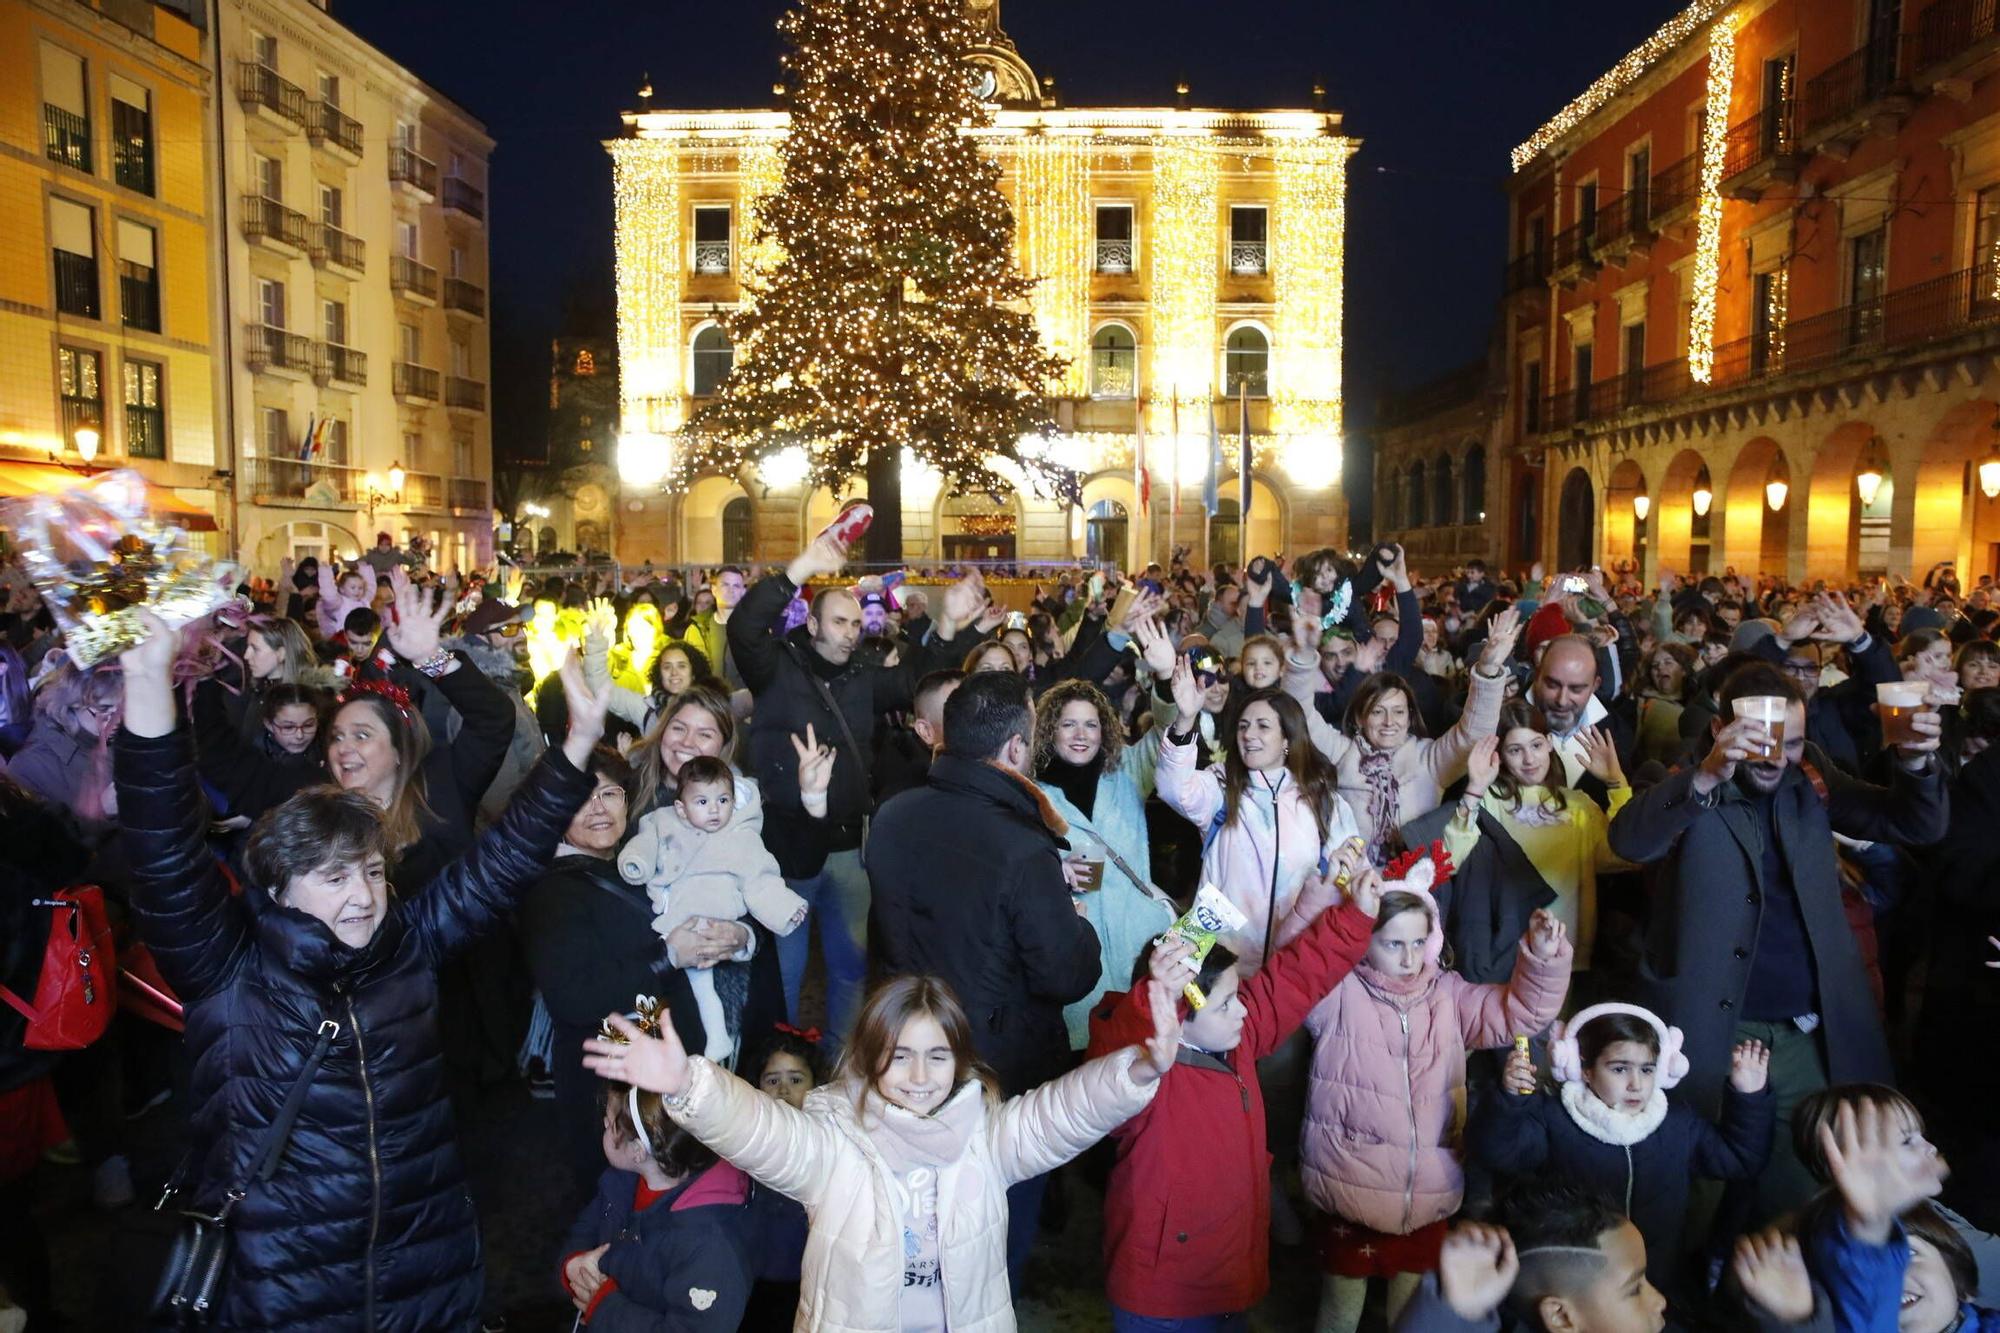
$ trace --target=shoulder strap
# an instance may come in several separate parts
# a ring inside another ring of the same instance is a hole
[[[800,664],[821,699],[835,719],[841,736],[858,763],[865,766],[869,758],[859,745],[846,718],[826,681],[807,664]]]
[[[309,1089],[340,1031],[340,1025],[332,1019],[323,1019],[319,1025],[314,1046],[273,1121],[265,1130],[256,1153],[252,1156],[248,1172],[229,1191],[222,1203],[219,1214],[223,1218],[245,1196],[251,1182],[268,1182],[273,1176],[283,1155]]]
[[[1170,901],[1167,895],[1150,881],[1150,877],[1139,875],[1108,841],[1101,835],[1089,830],[1076,829],[1072,830],[1089,838],[1098,845],[1117,870],[1148,896],[1164,902]]]
[[[1802,759],[1798,767],[1811,784],[1823,806],[1830,803],[1829,789],[1824,777],[1816,765],[1809,760]]]

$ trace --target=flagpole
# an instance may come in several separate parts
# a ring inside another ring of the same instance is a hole
[[[1249,562],[1249,527],[1251,492],[1251,457],[1250,434],[1247,413],[1247,376],[1239,386],[1239,567],[1246,568]]]
[[[1150,533],[1150,488],[1147,473],[1145,422],[1145,401],[1143,395],[1135,391],[1135,423],[1133,480],[1135,504],[1128,532],[1127,571],[1136,576],[1145,565],[1140,557]]]
[[[1170,572],[1177,547],[1177,525],[1181,486],[1180,465],[1180,434],[1178,416],[1178,385],[1171,387],[1171,423],[1172,437],[1170,441],[1172,494],[1170,498],[1169,549],[1166,567]]]

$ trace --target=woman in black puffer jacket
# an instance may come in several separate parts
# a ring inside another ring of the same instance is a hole
[[[438,968],[502,919],[548,861],[591,784],[582,767],[602,730],[606,699],[590,694],[574,659],[563,668],[570,695],[570,737],[540,761],[498,824],[428,884],[392,898],[386,881],[381,810],[361,794],[312,788],[262,817],[250,838],[246,890],[232,898],[203,842],[209,814],[199,790],[188,730],[177,726],[169,673],[175,637],[154,621],[147,642],[125,654],[126,709],[113,760],[121,823],[136,868],[133,910],[163,973],[187,1005],[194,1164],[186,1205],[211,1209],[244,1178],[279,1105],[299,1076],[324,1022],[339,1025],[272,1181],[252,1184],[236,1209],[219,1323],[225,1328],[446,1331],[476,1328],[481,1294],[480,1247],[445,1089],[437,1019]]]

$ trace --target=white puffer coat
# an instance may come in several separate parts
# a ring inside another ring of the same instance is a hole
[[[898,1119],[917,1115],[868,1093],[863,1124],[852,1085],[829,1085],[809,1094],[803,1112],[771,1098],[705,1060],[696,1057],[686,1102],[672,1117],[714,1151],[767,1186],[798,1200],[807,1210],[810,1226],[802,1267],[796,1333],[898,1333],[903,1282],[903,1212],[896,1183],[875,1138],[895,1133]],[[1159,1083],[1137,1084],[1129,1073],[1137,1048],[1126,1048],[993,1108],[981,1107],[959,1159],[938,1174],[937,1195],[942,1283],[947,1323],[954,1333],[1012,1333],[1016,1325],[1006,1265],[1007,1187],[1066,1163],[1148,1105]],[[984,1086],[973,1080],[956,1089],[939,1119],[963,1099],[983,1100]]]

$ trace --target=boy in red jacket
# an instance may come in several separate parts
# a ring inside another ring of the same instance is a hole
[[[1278,1048],[1367,951],[1383,891],[1378,873],[1342,851],[1341,877],[1352,877],[1345,899],[1327,878],[1308,876],[1288,922],[1293,936],[1252,979],[1241,980],[1231,952],[1216,945],[1192,977],[1191,946],[1183,940],[1148,945],[1135,970],[1135,982],[1148,974],[1174,994],[1193,978],[1207,999],[1204,1006],[1185,1015],[1179,1055],[1149,1107],[1114,1132],[1118,1155],[1105,1198],[1105,1263],[1115,1331],[1146,1327],[1142,1320],[1176,1319],[1191,1333],[1226,1328],[1261,1301],[1268,1290],[1270,1184],[1264,1106],[1255,1063]],[[1107,994],[1091,1018],[1090,1055],[1118,1049],[1152,1026],[1137,984],[1131,994]]]

